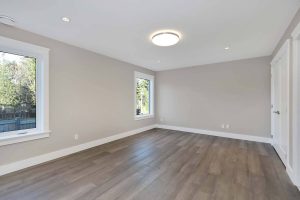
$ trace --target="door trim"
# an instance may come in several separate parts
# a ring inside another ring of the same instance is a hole
[[[291,65],[290,59],[290,55],[291,41],[289,38],[282,46],[274,57],[271,62],[271,66],[272,66],[277,63],[283,56],[286,56],[287,62],[287,88],[286,87],[287,93],[287,116],[286,114],[287,119],[286,119],[288,124],[287,127],[288,138],[287,139],[287,144],[286,159],[282,158],[285,156],[281,155],[280,156],[282,160],[286,166],[289,166],[291,161],[290,160],[290,154],[289,150],[290,144],[290,63]],[[281,147],[276,146],[274,141],[272,143],[275,149],[277,149],[277,150],[279,154],[280,148]],[[274,97],[272,93],[271,94],[271,103],[272,105],[274,101]],[[272,110],[271,108],[271,120],[274,120]],[[273,90],[273,82],[271,82],[271,90]],[[275,133],[271,133],[273,137],[274,134]],[[271,74],[272,72],[272,67],[271,68]],[[273,80],[271,77],[271,81]],[[271,76],[273,76],[272,73]],[[272,131],[272,126],[271,129]]]
[[[293,154],[293,161],[292,172],[293,176],[294,184],[300,187],[300,133],[300,123],[299,125],[300,119],[300,86],[299,88],[300,80],[300,55],[299,57],[300,51],[300,22],[291,34],[293,41],[293,100],[293,109],[292,113],[293,119],[293,150],[292,148]]]

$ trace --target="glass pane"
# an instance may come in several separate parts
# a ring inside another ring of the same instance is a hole
[[[0,133],[5,132],[19,130],[36,128],[36,59],[28,57],[7,53],[0,51]]]
[[[143,79],[137,78],[136,97],[136,115],[145,115],[150,114],[150,80]]]

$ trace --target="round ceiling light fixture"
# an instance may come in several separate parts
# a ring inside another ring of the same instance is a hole
[[[165,47],[174,45],[178,43],[180,39],[180,38],[179,34],[174,32],[168,31],[162,31],[164,32],[159,32],[153,35],[152,38],[151,37],[153,43],[158,46],[162,46]]]
[[[69,23],[70,22],[70,18],[66,17],[62,17],[62,21],[67,22],[65,23]]]

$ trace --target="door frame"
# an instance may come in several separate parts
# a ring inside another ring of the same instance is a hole
[[[292,176],[292,180],[295,185],[300,189],[300,135],[300,86],[299,88],[300,80],[300,23],[299,23],[291,34],[293,43],[293,99],[292,97],[293,103],[293,109],[292,113],[293,119],[293,136],[293,159]]]
[[[286,119],[288,124],[287,125],[287,130],[286,130],[288,134],[287,143],[287,148],[286,157],[284,161],[283,161],[286,166],[287,171],[288,170],[290,166],[290,154],[289,150],[290,142],[290,97],[289,99],[290,93],[290,54],[291,42],[289,38],[281,47],[277,53],[274,57],[271,62],[271,74],[273,70],[272,66],[273,66],[284,56],[286,56],[287,62],[287,69],[286,73],[287,77],[286,78],[287,84],[286,88],[287,92],[287,100],[286,98],[287,104],[287,110]],[[271,78],[271,105],[273,105],[274,101],[274,97],[272,91],[274,90],[273,83],[273,78]],[[272,108],[271,109],[271,121],[272,119],[271,127],[273,124],[274,116]],[[274,147],[274,138],[272,143],[273,145]],[[274,136],[274,133],[272,132],[272,136]],[[273,77],[273,74],[270,75]],[[271,129],[272,130],[272,126]]]

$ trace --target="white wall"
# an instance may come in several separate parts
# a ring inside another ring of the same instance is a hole
[[[270,82],[271,77],[270,64],[271,57],[258,58],[222,63],[192,67],[182,69],[157,72],[156,76],[157,84],[157,109],[158,113],[157,118],[157,123],[199,129],[228,132],[263,137],[270,137]],[[230,124],[230,129],[224,129],[221,128],[221,124]]]
[[[290,162],[289,164],[292,168],[293,166],[293,133],[292,135],[293,129],[293,123],[292,125],[293,119],[293,74],[293,67],[291,64],[289,69],[290,73],[290,97],[289,96],[290,102],[290,124],[289,131],[290,129],[289,148],[289,160]],[[274,58],[281,47],[287,39],[292,39],[291,34],[296,27],[300,22],[300,10],[298,10],[298,11],[293,19],[290,24],[289,24],[287,29],[282,37],[276,46],[276,47],[272,55],[272,58]],[[290,55],[290,60],[292,64],[293,56],[292,58],[293,52],[293,47],[291,44]]]
[[[10,38],[50,48],[50,128],[52,131],[50,138],[15,144],[0,147],[0,165],[7,164],[16,161],[47,153],[94,140],[131,130],[154,124],[156,119],[134,120],[134,70],[154,75],[156,74],[152,71],[100,55],[50,39],[11,27],[0,25],[0,35]],[[74,134],[79,134],[79,141],[74,141]]]

